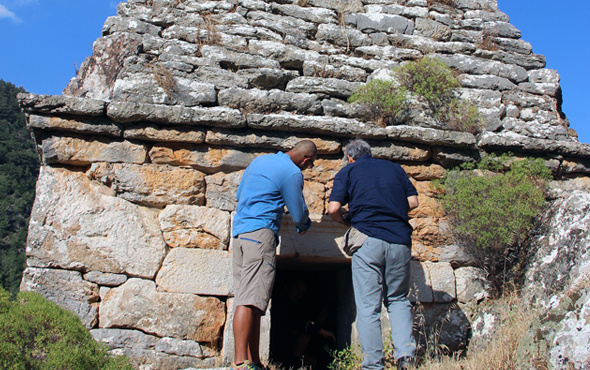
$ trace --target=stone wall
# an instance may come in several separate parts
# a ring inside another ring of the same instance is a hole
[[[452,325],[443,341],[454,348],[465,344],[469,327],[469,309],[487,295],[482,275],[451,241],[445,215],[429,182],[443,177],[445,170],[466,161],[476,161],[487,152],[511,150],[518,155],[542,156],[557,177],[586,176],[590,171],[590,146],[578,142],[562,111],[558,72],[546,69],[543,55],[536,55],[493,0],[456,0],[454,7],[427,0],[355,0],[260,1],[132,0],[119,4],[117,16],[108,18],[92,53],[61,96],[18,95],[43,161],[29,229],[26,269],[20,289],[36,291],[77,313],[95,337],[149,368],[209,367],[232,358],[231,321],[232,296],[230,227],[236,191],[243,171],[255,156],[289,150],[300,139],[312,139],[320,153],[315,168],[305,171],[305,196],[314,220],[310,232],[300,238],[287,215],[282,228],[278,259],[306,263],[346,264],[349,260],[337,246],[344,230],[325,214],[333,176],[344,166],[342,149],[351,138],[363,137],[373,146],[374,156],[400,162],[419,191],[420,207],[410,213],[413,233],[412,301],[421,301],[429,325],[437,325],[451,311]],[[477,105],[487,124],[480,135],[456,131],[416,110],[402,125],[382,127],[368,121],[346,100],[355,88],[404,62],[426,56],[440,58],[458,73],[460,97]],[[263,338],[263,349],[268,357],[268,337]]]

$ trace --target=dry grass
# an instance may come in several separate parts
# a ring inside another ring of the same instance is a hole
[[[478,42],[476,46],[482,50],[495,51],[498,49],[498,45],[494,39],[498,36],[497,32],[496,32],[489,30],[483,30],[481,38]]]
[[[170,99],[174,99],[171,93],[177,89],[176,83],[173,77],[169,71],[163,66],[159,64],[154,63],[149,65],[149,69],[150,68],[153,74],[158,85],[163,88]]]
[[[522,300],[518,297],[516,293],[507,293],[506,295],[494,303],[500,309],[500,318],[501,322],[498,326],[498,330],[495,336],[483,350],[472,349],[468,350],[467,355],[463,358],[449,358],[429,359],[418,369],[439,370],[453,370],[457,369],[466,370],[516,370],[516,353],[518,346],[527,330],[530,326],[536,314],[533,310],[527,308]],[[540,363],[538,369],[543,369]]]
[[[451,7],[455,7],[455,0],[427,0],[427,4],[429,7],[435,4],[437,4],[446,5]]]

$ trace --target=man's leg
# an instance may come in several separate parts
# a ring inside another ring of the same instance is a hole
[[[258,309],[252,306],[237,306],[235,310],[233,324],[235,351],[235,363],[240,364],[247,360],[248,360],[252,363],[260,363],[259,352],[260,328],[260,320],[262,312]]]
[[[383,242],[377,239],[372,238],[368,238],[361,248],[355,252],[352,258],[352,264],[353,284],[355,299],[357,310],[357,328],[362,349],[365,356],[362,366],[363,369],[384,369],[383,348],[380,319],[382,300],[383,262],[384,254],[382,244]]]
[[[411,249],[407,246],[398,244],[388,244],[386,251],[385,284],[384,285],[384,301],[390,316],[392,341],[395,348],[395,357],[399,358],[408,356],[413,357],[415,353],[416,345],[413,335],[413,318],[411,309],[411,305],[407,297],[409,290]]]

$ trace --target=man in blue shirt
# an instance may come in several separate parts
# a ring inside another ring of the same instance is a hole
[[[232,369],[242,370],[251,369],[263,369],[259,355],[260,320],[267,308],[275,278],[276,245],[284,208],[286,206],[296,226],[298,233],[303,235],[311,224],[308,211],[302,192],[304,183],[301,171],[313,167],[317,154],[317,148],[311,140],[303,140],[286,153],[279,152],[273,155],[264,155],[253,160],[244,173],[236,194],[238,202],[232,230],[234,290],[235,296],[233,325],[235,345],[235,361]]]
[[[419,206],[417,192],[404,171],[398,164],[385,160],[372,158],[370,145],[362,140],[354,140],[347,146],[345,151],[349,164],[338,173],[335,177],[328,207],[328,212],[333,219],[345,225],[350,226],[365,234],[366,240],[352,255],[353,286],[357,311],[357,327],[362,349],[365,355],[362,369],[384,369],[383,348],[380,317],[382,301],[387,308],[391,323],[392,337],[399,369],[410,368],[414,363],[415,343],[412,333],[413,321],[410,302],[407,298],[409,290],[412,227],[409,222],[408,211]],[[349,203],[349,214],[343,214],[342,206]]]

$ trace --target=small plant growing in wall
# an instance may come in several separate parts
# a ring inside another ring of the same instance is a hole
[[[532,228],[534,219],[541,211],[545,204],[544,191],[551,176],[550,170],[546,168],[542,159],[516,159],[509,154],[505,154],[499,157],[490,154],[477,164],[467,164],[457,169],[448,172],[442,181],[438,184],[443,192],[441,198],[442,204],[449,217],[455,240],[480,263],[499,292],[504,284],[511,257],[518,257],[518,249],[528,232]]]
[[[455,96],[455,91],[460,85],[453,72],[445,63],[435,58],[424,58],[418,61],[408,62],[392,70],[392,80],[373,80],[356,90],[349,99],[350,103],[361,104],[367,113],[368,117],[377,124],[383,126],[403,123],[403,113],[410,108],[408,100],[410,94],[418,99],[423,105],[424,111],[430,114],[439,121],[445,123],[450,129],[478,133],[483,129],[483,121],[480,116],[477,107],[460,100]]]

